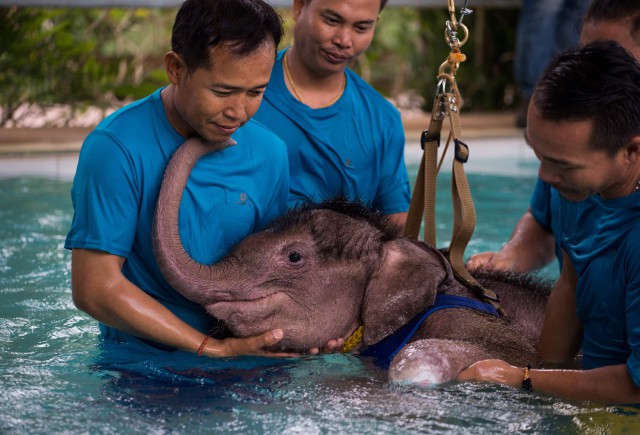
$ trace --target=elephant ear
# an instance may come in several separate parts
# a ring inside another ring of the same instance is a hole
[[[396,239],[385,244],[379,262],[370,279],[364,298],[362,317],[364,328],[364,345],[374,344],[388,336],[407,323],[426,308],[434,303],[436,294],[440,286],[449,284],[452,279],[451,269],[445,258],[436,250],[426,245],[421,245],[405,239]]]

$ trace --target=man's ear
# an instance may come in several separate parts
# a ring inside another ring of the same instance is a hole
[[[297,21],[302,11],[302,10],[305,6],[306,0],[293,0],[292,13],[292,14],[294,21]]]
[[[626,147],[625,157],[630,164],[637,165],[640,161],[640,136],[633,136],[629,142]]]
[[[164,58],[165,68],[169,81],[173,85],[179,84],[181,79],[186,72],[186,65],[182,57],[178,53],[171,51],[166,53]]]

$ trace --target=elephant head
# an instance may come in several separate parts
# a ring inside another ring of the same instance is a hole
[[[339,200],[301,207],[279,218],[266,229],[243,240],[222,260],[212,265],[197,264],[184,250],[178,232],[178,210],[181,195],[190,171],[198,158],[206,152],[204,144],[192,139],[180,148],[168,167],[157,206],[154,229],[154,248],[160,269],[170,284],[184,296],[204,306],[212,316],[225,322],[233,334],[241,337],[255,335],[277,327],[284,330],[284,339],[277,345],[286,350],[302,351],[323,345],[330,339],[349,336],[359,325],[364,325],[364,344],[372,344],[392,333],[432,303],[438,289],[452,279],[448,264],[437,250],[401,238],[381,214],[373,212],[360,204]]]

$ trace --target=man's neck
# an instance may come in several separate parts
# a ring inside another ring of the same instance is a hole
[[[339,98],[344,90],[346,83],[346,78],[344,70],[328,75],[321,75],[307,67],[297,55],[295,47],[289,48],[283,57],[283,68],[285,77],[285,83],[288,89],[293,96],[304,104],[312,108],[320,108],[329,106],[335,103]]]
[[[605,199],[612,199],[630,195],[639,191],[640,191],[640,166],[637,167],[630,170],[628,174],[621,178],[620,181],[606,191],[600,192],[600,196]]]
[[[182,136],[185,138],[190,138],[193,134],[193,130],[184,120],[177,110],[174,103],[174,97],[173,95],[174,89],[173,85],[169,85],[161,91],[161,98],[167,118],[172,127]]]

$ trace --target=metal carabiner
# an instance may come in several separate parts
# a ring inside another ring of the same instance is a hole
[[[467,42],[469,34],[468,29],[465,25],[460,22],[456,23],[450,21],[446,22],[445,36],[445,40],[450,47],[451,48],[460,48]],[[464,35],[461,41],[458,37],[458,28],[462,28]]]
[[[446,78],[442,78],[438,81],[435,92],[435,96],[442,95],[446,94],[448,90],[447,89],[447,85],[449,82]]]
[[[448,6],[450,21],[447,21],[447,28],[445,31],[445,39],[452,49],[454,46],[458,48],[466,43],[468,36],[468,29],[462,23],[465,16],[473,13],[472,9],[467,8],[468,0],[465,0],[464,5],[460,10],[460,20],[456,19],[454,0],[448,0]],[[461,41],[457,38],[458,25],[464,30],[464,36]],[[456,46],[456,41],[460,43]]]

